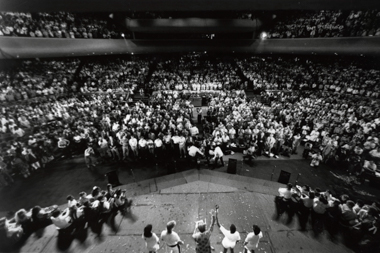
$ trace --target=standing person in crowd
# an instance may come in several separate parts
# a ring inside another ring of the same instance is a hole
[[[181,250],[180,245],[183,245],[184,243],[173,229],[175,227],[176,223],[174,220],[167,222],[167,229],[163,231],[162,230],[161,237],[160,235],[161,240],[165,242],[167,247],[171,248],[170,249],[169,253],[181,253]]]
[[[244,243],[244,253],[254,253],[258,246],[260,240],[263,236],[263,235],[260,228],[256,225],[253,225],[253,232],[248,233]]]
[[[134,135],[133,134],[129,140],[129,145],[134,156],[134,159],[137,159],[139,155],[138,148],[137,149],[138,145],[138,142]]]
[[[212,248],[210,244],[210,240],[211,232],[213,231],[213,227],[215,223],[215,217],[216,216],[212,215],[212,220],[210,225],[208,229],[206,231],[206,224],[202,221],[198,221],[196,222],[194,231],[192,236],[196,243],[196,253],[211,253]]]
[[[298,133],[293,136],[292,147],[292,154],[297,154],[297,150],[300,144],[301,140],[301,138],[300,133]]]
[[[148,252],[149,253],[156,253],[159,249],[159,243],[160,243],[159,239],[155,233],[153,232],[152,231],[152,226],[153,225],[149,224],[144,228],[144,232],[142,236],[142,237],[145,241],[146,248]]]
[[[304,185],[299,193],[300,199],[301,200],[299,206],[297,213],[299,220],[300,229],[301,231],[305,231],[306,230],[306,226],[308,221],[311,209],[313,205],[313,201],[315,196],[314,192],[310,191],[309,192],[309,188],[306,184],[305,187]]]
[[[326,210],[328,206],[328,202],[324,196],[319,193],[321,192],[316,191],[316,194],[313,203],[313,205],[311,213],[311,222],[313,230],[315,233],[317,235],[323,231],[324,227],[325,218]]]
[[[9,184],[13,184],[14,182],[14,181],[11,175],[8,173],[7,168],[7,164],[3,162],[3,158],[1,156],[0,159],[0,185],[4,184],[6,187]]]
[[[322,154],[321,156],[320,151],[319,151],[316,153],[311,155],[312,159],[310,165],[312,167],[319,167],[319,165],[322,160]]]
[[[60,149],[62,153],[62,155],[66,158],[70,158],[71,156],[70,143],[71,142],[63,137],[59,137],[58,143],[57,143],[59,151]]]
[[[281,215],[285,212],[288,212],[289,208],[289,203],[290,203],[293,192],[293,185],[290,183],[288,183],[286,188],[279,188],[278,193],[279,191],[279,196],[277,196],[275,197],[276,215],[276,219],[279,219]]]
[[[233,224],[231,224],[230,229],[230,230],[225,229],[219,222],[218,217],[218,211],[219,207],[217,205],[216,208],[216,219],[217,225],[220,229],[224,236],[222,243],[223,249],[224,247],[223,253],[226,253],[229,248],[230,250],[231,251],[229,252],[234,253],[234,249],[236,245],[236,243],[240,241],[241,239],[239,232],[236,230],[236,226]]]
[[[213,159],[215,160],[214,163],[214,169],[216,169],[217,168],[218,160],[220,160],[222,166],[224,167],[224,163],[223,158],[224,155],[222,150],[219,145],[217,145],[214,150],[214,155]]]
[[[96,162],[95,153],[92,147],[90,146],[88,146],[86,150],[84,152],[84,157],[86,165],[89,170],[93,170],[91,169],[96,166]]]
[[[201,155],[203,158],[204,154],[205,153],[202,153],[200,149],[193,144],[189,147],[188,148],[188,154],[192,161],[196,163],[198,162],[198,159]]]

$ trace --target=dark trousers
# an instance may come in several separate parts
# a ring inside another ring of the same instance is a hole
[[[299,206],[297,214],[299,219],[300,229],[302,230],[306,230],[306,228],[310,213],[310,208],[305,207],[302,203]]]
[[[216,168],[218,163],[218,159],[219,160],[221,161],[221,165],[224,166],[223,156],[221,157],[216,157],[215,159],[214,168]]]
[[[325,216],[325,214],[321,214],[317,213],[316,212],[312,210],[311,213],[311,221],[312,227],[314,232],[318,234],[322,232],[324,228]]]

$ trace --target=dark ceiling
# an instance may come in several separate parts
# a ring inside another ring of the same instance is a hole
[[[380,0],[0,0],[0,11],[44,12],[60,11],[81,12],[100,12],[133,11],[223,11],[228,10],[232,11],[253,10],[278,10],[301,9],[307,10],[314,9],[339,9],[343,10],[362,9],[380,9]]]

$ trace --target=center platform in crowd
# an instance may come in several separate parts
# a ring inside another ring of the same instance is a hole
[[[291,225],[274,220],[273,200],[282,184],[275,182],[208,170],[189,170],[183,172],[118,186],[133,197],[133,206],[128,214],[116,216],[115,221],[117,228],[116,232],[107,226],[103,226],[103,237],[99,238],[90,231],[84,244],[77,239],[64,242],[65,252],[143,252],[145,242],[142,238],[143,228],[148,224],[152,224],[154,232],[158,235],[166,228],[166,223],[171,220],[175,220],[177,225],[174,229],[184,243],[181,247],[181,252],[195,252],[195,243],[192,237],[195,222],[204,219],[209,227],[211,220],[210,212],[215,211],[215,205],[219,206],[218,215],[222,225],[228,227],[233,223],[239,232],[242,239],[235,247],[235,252],[244,252],[243,242],[254,223],[261,228],[263,235],[256,252],[308,252],[312,253],[347,252],[352,252],[340,243],[335,243],[326,238],[326,234],[317,240],[311,236],[309,232],[303,232],[296,229]],[[43,252],[50,253],[63,251],[57,249],[58,232],[54,225],[50,225],[38,234],[29,237],[17,252]],[[222,248],[221,242],[224,236],[215,225],[210,238],[211,246],[215,248],[215,252],[220,252]],[[170,248],[161,243],[159,252],[168,252]],[[68,205],[62,205],[58,207],[63,210]]]

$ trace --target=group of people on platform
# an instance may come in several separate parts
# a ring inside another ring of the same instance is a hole
[[[328,232],[332,240],[336,240],[339,233],[343,235],[344,241],[347,245],[364,252],[376,252],[380,246],[379,241],[380,232],[378,230],[380,227],[380,218],[379,214],[380,208],[380,203],[374,202],[371,204],[359,199],[355,201],[345,194],[338,197],[333,196],[330,190],[323,191],[318,188],[313,189],[307,185],[301,186],[288,183],[286,188],[279,188],[279,194],[275,199],[276,212],[275,217],[278,221],[283,216],[287,215],[286,224],[291,224],[294,216],[298,217],[298,223],[301,231],[305,231],[311,227],[317,237],[324,230]]]
[[[210,239],[216,221],[216,223],[224,237],[222,241],[223,253],[225,253],[229,250],[233,253],[237,244],[241,239],[240,234],[235,225],[233,224],[227,229],[219,223],[218,214],[219,208],[217,205],[215,211],[211,210],[211,224],[207,227],[206,221],[200,220],[195,222],[195,228],[192,237],[196,243],[195,249],[196,253],[211,253],[215,248],[210,244]],[[146,248],[149,253],[156,253],[160,248],[160,241],[164,242],[167,252],[174,253],[181,253],[181,245],[184,245],[184,241],[182,241],[179,235],[173,230],[176,224],[174,220],[167,222],[166,230],[161,232],[160,238],[152,231],[153,227],[150,223],[144,228],[144,232],[142,236],[146,243]],[[254,253],[257,248],[261,238],[264,236],[261,230],[257,225],[252,225],[252,232],[248,233],[246,238],[243,243],[244,249],[244,253]]]

